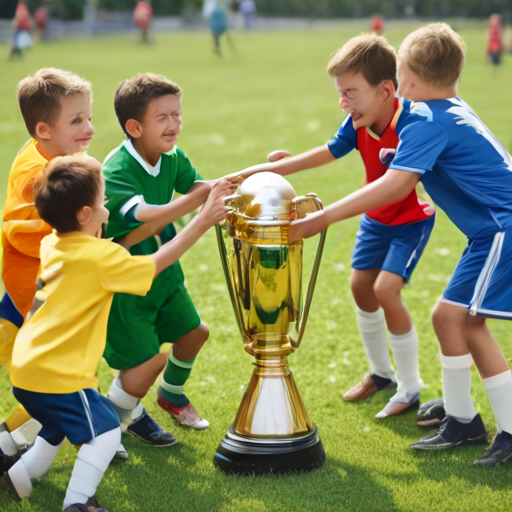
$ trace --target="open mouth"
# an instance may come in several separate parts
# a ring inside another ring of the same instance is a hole
[[[351,115],[352,115],[352,119],[353,121],[357,121],[362,118],[362,114],[356,111],[353,111]]]

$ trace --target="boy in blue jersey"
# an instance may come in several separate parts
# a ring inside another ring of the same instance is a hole
[[[498,433],[491,447],[475,465],[489,466],[508,461],[512,454],[512,376],[508,363],[486,324],[486,317],[512,319],[512,294],[508,280],[512,259],[512,161],[510,156],[466,103],[457,96],[457,87],[464,64],[465,48],[461,38],[447,25],[436,22],[410,34],[401,45],[398,61],[399,94],[412,101],[409,114],[398,121],[397,128],[400,140],[395,157],[387,173],[377,181],[306,219],[295,222],[290,232],[291,241],[313,235],[328,225],[376,207],[399,200],[407,195],[421,179],[428,193],[468,238],[468,245],[456,267],[448,286],[433,311],[433,324],[440,344],[446,417],[435,436],[410,445],[413,449],[442,450],[464,443],[484,442],[486,438],[485,428],[471,398],[471,365],[474,360],[482,379],[498,426]]]

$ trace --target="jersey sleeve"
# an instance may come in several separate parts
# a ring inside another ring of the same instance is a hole
[[[352,115],[348,115],[344,120],[334,137],[327,143],[327,145],[332,155],[337,159],[343,157],[357,147],[357,133],[353,126]]]
[[[177,147],[178,167],[174,187],[177,192],[181,194],[186,194],[190,189],[194,183],[203,179],[202,177],[191,164],[186,154]]]
[[[106,189],[105,194],[107,199],[106,208],[109,210],[110,214],[107,226],[107,237],[120,238],[142,224],[126,214],[144,199],[142,186],[128,171],[117,171],[111,172],[107,166],[104,170]]]
[[[102,287],[106,290],[117,293],[125,293],[143,296],[148,292],[151,287],[155,274],[155,264],[150,256],[133,256],[125,249],[116,243],[105,240],[102,252],[98,262],[98,274]]]
[[[419,120],[406,125],[399,133],[400,142],[397,147],[395,156],[390,166],[393,169],[415,172],[421,174],[427,171],[432,171],[435,164],[440,155],[446,146],[449,138],[447,133],[443,127],[432,121],[427,121]]]

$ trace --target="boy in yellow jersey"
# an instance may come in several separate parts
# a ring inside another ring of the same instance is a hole
[[[0,364],[9,365],[14,341],[17,332],[32,307],[36,290],[36,283],[40,262],[39,255],[41,240],[51,232],[51,227],[40,218],[34,204],[33,189],[34,183],[41,175],[44,168],[53,157],[74,154],[87,146],[95,131],[91,123],[92,90],[90,84],[77,75],[59,69],[45,68],[19,82],[17,92],[17,98],[20,110],[31,138],[16,156],[9,177],[6,201],[3,212],[2,236],[3,256],[2,278],[7,292],[0,304]],[[0,425],[0,471],[9,464],[2,460],[2,452],[7,456],[15,456],[18,450],[33,441],[40,426],[20,407],[6,422]]]
[[[43,425],[32,448],[4,474],[4,479],[16,496],[24,499],[32,492],[31,478],[41,479],[49,469],[65,437],[80,447],[62,507],[65,512],[101,512],[94,495],[119,443],[121,434],[119,420],[109,401],[98,393],[96,372],[105,347],[108,317],[114,293],[144,295],[150,290],[154,277],[176,261],[212,226],[226,217],[223,197],[234,190],[228,181],[220,181],[214,186],[204,207],[197,217],[172,240],[165,244],[155,253],[147,256],[133,256],[121,246],[99,237],[103,223],[107,222],[109,213],[105,206],[105,186],[100,163],[82,154],[52,159],[36,187],[35,204],[40,215],[55,231],[43,240],[41,246],[41,280],[47,298],[45,304],[27,321],[18,334],[13,352],[11,376],[14,394],[30,414]]]

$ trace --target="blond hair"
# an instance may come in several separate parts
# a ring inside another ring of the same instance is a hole
[[[79,76],[70,72],[55,68],[42,68],[32,76],[28,76],[19,82],[17,90],[17,101],[28,131],[32,137],[36,138],[36,127],[39,122],[44,122],[51,126],[58,122],[62,109],[62,102],[65,97],[77,94],[82,94],[86,96],[92,101],[92,93],[91,84]]]
[[[416,75],[428,85],[438,88],[450,87],[458,82],[463,70],[465,57],[465,46],[462,38],[445,23],[431,23],[409,34],[402,43],[399,50],[399,56]]]
[[[161,75],[150,73],[139,73],[132,77],[123,81],[117,88],[114,95],[114,107],[119,122],[124,132],[129,136],[126,130],[126,122],[131,119],[142,122],[150,103],[154,100],[167,95],[174,95],[179,97],[181,94],[181,88],[175,83]]]
[[[386,80],[391,80],[397,87],[396,74],[396,53],[394,49],[387,41],[384,37],[371,34],[362,34],[351,39],[342,47],[341,47],[331,59],[327,67],[327,71],[330,76],[334,78],[338,77],[346,73],[361,73],[367,82],[374,87]]]

